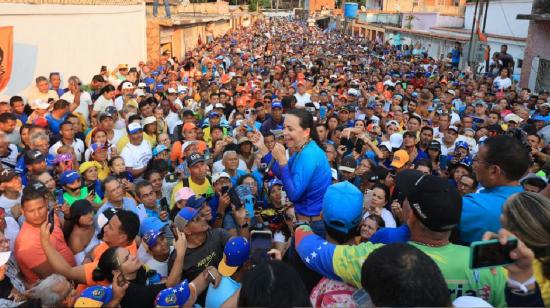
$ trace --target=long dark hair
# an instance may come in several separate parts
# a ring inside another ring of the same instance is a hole
[[[107,92],[115,91],[115,87],[113,85],[109,84],[105,86],[101,89],[99,94],[102,95]]]
[[[92,275],[92,281],[102,281],[106,280],[112,283],[113,279],[113,270],[118,270],[119,268],[118,260],[116,254],[119,247],[115,246],[113,247],[109,247],[101,256],[98,263],[97,267],[93,270]]]
[[[314,140],[319,147],[322,148],[322,144],[317,133],[317,131],[315,127],[315,123],[313,119],[313,115],[307,111],[303,109],[293,109],[287,112],[287,114],[296,116],[299,120],[299,124],[302,129],[310,129],[310,136],[312,140]]]

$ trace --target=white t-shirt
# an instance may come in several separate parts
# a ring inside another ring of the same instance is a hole
[[[113,129],[113,136],[111,140],[109,140],[109,143],[113,145],[117,145],[122,136],[123,136],[126,134],[125,131],[117,129]]]
[[[302,94],[296,93],[294,95],[297,100],[295,107],[300,108],[305,108],[305,104],[311,102],[310,95],[311,94],[306,93]]]
[[[495,78],[493,82],[493,86],[499,89],[507,89],[511,87],[512,83],[511,79],[508,77],[504,78],[504,79],[499,76]]]
[[[9,168],[14,169],[16,165],[17,161],[18,154],[18,150],[16,145],[10,143],[8,146],[8,153],[6,156],[2,157],[0,155],[0,162],[4,168]]]
[[[10,250],[14,252],[14,247],[15,241],[20,230],[20,227],[16,220],[12,217],[5,217],[6,225],[6,229],[4,230],[4,234],[6,238],[10,240]]]
[[[80,102],[79,106],[75,109],[75,112],[81,113],[86,120],[86,123],[89,124],[89,106],[92,106],[93,104],[90,94],[86,92],[82,91],[80,95]],[[62,95],[61,98],[71,103],[74,101],[74,94],[69,91],[68,91]]]
[[[167,124],[170,134],[173,134],[173,131],[176,126],[182,122],[179,118],[178,114],[171,111],[170,111],[168,115],[166,116],[165,120]]]
[[[165,259],[167,260],[163,262],[157,260],[153,258],[150,258],[145,264],[149,270],[150,269],[154,270],[163,278],[164,278],[168,276],[168,262],[169,258]]]
[[[152,150],[150,145],[148,141],[144,140],[138,147],[134,145],[129,142],[125,145],[120,155],[124,160],[126,167],[138,169],[145,167],[148,163],[152,156]]]
[[[93,111],[102,112],[109,106],[115,106],[113,101],[112,99],[108,100],[102,95],[98,97],[93,106]]]
[[[9,199],[7,198],[3,195],[1,195],[0,198],[0,207],[4,208],[6,212],[6,217],[13,217],[13,215],[11,212],[11,208],[16,205],[20,204],[21,200],[21,194],[18,198],[14,199]]]
[[[76,157],[77,161],[81,162],[82,160],[83,154],[85,150],[84,143],[81,139],[75,138],[71,146],[74,150]],[[55,156],[59,155],[58,154],[57,152],[59,148],[63,146],[63,144],[61,140],[60,140],[50,147],[49,152],[51,154]]]

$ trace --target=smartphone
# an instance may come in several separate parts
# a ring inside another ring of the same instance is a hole
[[[499,266],[513,263],[515,261],[510,258],[510,252],[517,248],[518,244],[518,240],[515,238],[509,238],[505,245],[501,245],[497,239],[485,241],[477,241],[470,244],[470,268],[474,269]]]
[[[63,190],[61,189],[57,189],[56,192],[56,203],[60,205],[63,205],[65,203],[63,195]]]
[[[54,209],[51,209],[48,214],[48,223],[50,223],[49,233],[51,234],[53,232],[54,228]]]
[[[229,190],[230,201],[235,207],[237,209],[241,208],[243,205],[239,196],[236,191],[235,187],[234,187]]]
[[[221,195],[225,195],[229,190],[229,186],[222,186],[221,191]]]
[[[169,206],[166,198],[164,196],[160,201],[160,210],[162,211],[169,212]]]
[[[171,224],[170,227],[170,229],[173,235],[174,239],[174,241],[177,241],[179,239],[177,231],[177,227],[173,224]]]
[[[328,107],[324,106],[320,106],[320,117],[323,121],[326,118]]]
[[[250,238],[251,256],[251,260],[253,265],[257,265],[269,260],[269,257],[267,253],[272,247],[272,232],[268,230],[252,230],[251,233]]]
[[[255,198],[253,195],[246,195],[244,199],[244,204],[245,208],[248,212],[248,216],[251,218],[255,217],[254,216],[254,212]]]
[[[93,183],[88,185],[87,186],[88,194],[93,196],[94,194],[95,196],[95,183]]]
[[[281,204],[283,207],[286,206],[287,196],[286,192],[283,190],[280,191],[281,199]]]
[[[355,146],[355,151],[358,153],[362,153],[363,147],[364,145],[364,141],[361,139],[357,139]]]
[[[215,284],[216,282],[216,278],[208,269],[207,271],[208,275],[208,279],[207,279],[210,283]]]

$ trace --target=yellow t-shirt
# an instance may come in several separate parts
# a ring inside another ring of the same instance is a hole
[[[541,292],[542,298],[546,307],[550,307],[550,280],[546,278],[543,276],[542,267],[541,263],[537,260],[535,259],[533,262],[534,275],[536,280],[539,285]]]
[[[106,166],[102,166],[97,170],[98,172],[98,177],[100,181],[102,181],[107,177],[109,176],[110,172],[110,167],[109,169],[108,165],[104,165]]]
[[[195,183],[190,179],[192,178],[188,178],[189,184],[189,188],[197,195],[201,195],[205,197],[209,197],[213,195],[214,193],[213,187],[208,179],[205,180],[203,184],[200,185]],[[178,191],[184,187],[183,182],[184,181],[179,181],[174,187],[172,191],[170,204],[170,208],[174,207],[175,201],[175,196]]]

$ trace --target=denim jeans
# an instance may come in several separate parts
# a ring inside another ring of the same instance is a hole
[[[169,0],[163,0],[165,9],[166,17],[171,18],[170,8],[169,4]],[[157,17],[158,13],[158,10],[159,0],[154,0],[153,3],[153,16],[156,17]]]

